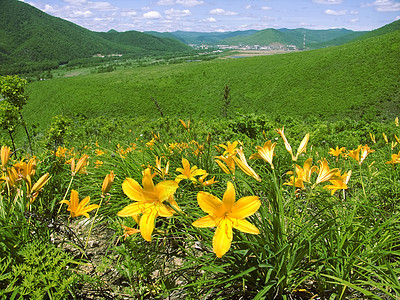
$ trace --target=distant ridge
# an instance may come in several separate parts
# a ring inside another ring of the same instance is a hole
[[[268,28],[261,30],[254,30],[223,32],[192,32],[178,31],[165,33],[161,33],[152,31],[147,33],[157,36],[164,37],[173,37],[180,41],[189,44],[204,44],[215,45],[219,44],[234,45],[254,45],[267,46],[273,43],[280,43],[286,45],[294,45],[298,48],[304,47],[304,37],[306,40],[306,47],[314,49],[324,47],[329,44],[329,41],[335,41],[330,45],[339,45],[356,38],[366,32],[357,32],[342,28],[343,29],[312,30],[303,28],[291,29],[284,28],[278,29]]]
[[[112,31],[105,33],[93,32],[68,21],[51,16],[28,4],[17,0],[0,0],[0,63],[5,64],[25,62],[56,61],[60,63],[66,62],[72,59],[90,57],[99,53],[103,54],[128,53],[133,55],[154,54],[166,52],[180,52],[191,51],[190,47],[176,40],[161,38],[135,31],[120,33],[116,31]]]

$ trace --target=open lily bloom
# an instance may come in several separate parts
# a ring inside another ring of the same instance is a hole
[[[75,189],[71,191],[70,201],[66,200],[59,201],[61,202],[59,203],[64,203],[68,205],[68,209],[66,210],[70,211],[70,216],[71,218],[76,217],[83,215],[87,218],[89,218],[89,216],[88,212],[100,207],[99,205],[95,204],[88,205],[90,201],[90,197],[89,196],[85,198],[81,201],[79,203],[79,198],[78,193]]]
[[[143,238],[148,241],[151,241],[151,236],[155,226],[155,220],[157,216],[167,217],[171,217],[175,212],[174,208],[180,210],[177,204],[173,198],[173,195],[178,187],[178,183],[176,181],[170,180],[159,182],[158,184],[154,185],[150,167],[144,171],[142,182],[143,187],[135,180],[131,178],[128,178],[123,182],[122,187],[124,192],[130,199],[135,201],[135,203],[128,205],[118,212],[118,216],[123,217],[136,217],[141,214],[141,217],[139,223],[140,231]],[[165,205],[163,201],[168,201],[171,205]]]
[[[197,166],[190,167],[190,164],[188,160],[184,158],[182,158],[182,162],[183,168],[177,168],[176,171],[182,173],[176,177],[175,181],[179,183],[180,181],[184,179],[188,179],[194,182],[197,182],[196,176],[204,175],[207,171],[200,169],[199,170]]]
[[[273,162],[274,150],[277,143],[272,143],[270,140],[266,142],[265,141],[264,146],[256,146],[257,152],[257,153],[252,154],[249,159],[262,159],[270,164],[272,169],[274,169]]]
[[[318,161],[319,165],[318,176],[314,185],[314,186],[320,183],[322,183],[330,180],[334,178],[339,170],[338,168],[330,169],[328,165],[328,163],[326,159],[324,159]]]
[[[208,215],[195,221],[192,225],[196,227],[217,227],[213,239],[213,250],[220,259],[230,248],[233,237],[233,232],[232,227],[243,232],[253,234],[259,234],[259,230],[255,226],[245,219],[246,218],[252,215],[259,209],[261,202],[258,196],[250,196],[244,197],[235,202],[235,190],[232,183],[228,182],[222,201],[218,198],[207,192],[198,192],[197,197],[198,203],[201,209],[208,214]]]
[[[304,182],[310,183],[312,173],[317,171],[317,166],[312,166],[312,158],[310,158],[305,161],[304,166],[303,168],[296,164],[295,170],[296,174],[295,183],[295,187],[302,188],[300,189],[305,189]],[[289,182],[283,184],[286,185],[293,185],[294,176],[291,176]],[[293,174],[293,171],[290,171],[286,173],[288,175]]]

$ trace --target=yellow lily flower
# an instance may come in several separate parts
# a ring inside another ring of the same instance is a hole
[[[376,150],[372,150],[367,144],[363,146],[361,145],[359,145],[357,149],[349,151],[348,155],[357,161],[358,161],[359,165],[361,165],[364,160],[369,153],[373,153]]]
[[[148,142],[146,144],[150,150],[152,150],[155,143],[155,139],[153,138]]]
[[[224,144],[220,144],[219,146],[226,150],[222,154],[223,156],[228,155],[236,155],[236,148],[239,142],[235,141],[232,143],[231,143],[228,141],[226,145]]]
[[[101,167],[104,163],[103,161],[97,160],[96,160],[94,164],[95,164],[95,167],[96,169]]]
[[[168,174],[169,170],[169,160],[166,164],[165,168],[162,168],[161,163],[161,157],[156,157],[156,168],[159,175],[163,178]]]
[[[274,150],[277,143],[276,142],[272,143],[270,140],[266,142],[265,141],[264,146],[256,146],[256,148],[258,152],[253,154],[248,158],[250,159],[262,159],[270,164],[272,169],[274,169],[273,162]]]
[[[243,232],[253,234],[259,234],[259,230],[255,226],[245,219],[246,218],[252,215],[259,209],[261,202],[258,196],[250,196],[244,197],[235,202],[236,195],[234,187],[232,183],[228,181],[227,187],[222,200],[211,194],[206,192],[198,192],[197,197],[198,203],[201,209],[208,214],[208,215],[199,219],[192,223],[193,226],[202,228],[209,227],[217,227],[213,239],[213,250],[220,259],[230,248],[233,237],[233,232],[232,227]]]
[[[101,156],[105,154],[105,152],[103,150],[99,149],[95,149],[96,156]]]
[[[255,179],[260,182],[261,180],[261,179],[257,173],[248,165],[246,158],[243,152],[242,148],[241,148],[237,150],[237,154],[239,155],[239,159],[237,156],[233,156],[233,158],[237,166],[247,175],[254,178]]]
[[[218,182],[219,181],[215,181],[215,176],[213,176],[213,178],[209,180],[206,180],[205,182],[205,178],[210,174],[206,173],[204,174],[200,177],[199,178],[199,182],[204,186],[209,186],[213,184]]]
[[[182,162],[183,168],[177,168],[176,171],[182,173],[176,177],[175,181],[178,183],[182,180],[184,179],[188,179],[194,182],[198,182],[195,176],[199,176],[204,174],[207,172],[204,170],[200,169],[199,170],[197,166],[190,167],[190,163],[189,162],[186,158],[182,158]]]
[[[10,147],[6,146],[2,146],[1,149],[0,153],[1,159],[2,170],[4,171],[6,170],[6,166],[9,160],[10,154],[11,154],[11,150]]]
[[[103,196],[109,192],[113,183],[115,176],[114,172],[112,171],[110,171],[110,173],[106,175],[103,181],[102,188],[102,196]]]
[[[309,140],[309,133],[306,134],[303,139],[299,146],[295,157],[294,154],[293,154],[291,146],[287,140],[284,134],[284,127],[281,128],[283,129],[276,129],[277,133],[281,135],[281,136],[284,141],[285,147],[287,151],[291,154],[292,158],[293,161],[297,161],[298,158],[300,154],[305,153],[306,153],[306,147]]]
[[[313,187],[318,184],[321,183],[331,180],[339,170],[338,168],[331,169],[329,168],[328,163],[326,159],[322,160],[320,160],[318,161],[319,165],[319,169],[317,179],[313,186]]]
[[[33,157],[27,162],[22,161],[16,164],[14,164],[14,167],[20,178],[23,178],[26,182],[28,186],[28,190],[32,189],[31,188],[31,180],[32,176],[34,176],[36,172],[36,167],[37,165],[36,158]]]
[[[370,132],[369,133],[370,137],[373,143],[376,143],[375,135]]]
[[[399,150],[398,154],[392,154],[391,159],[391,161],[387,161],[386,164],[393,164],[393,165],[397,163],[400,163],[400,152]]]
[[[85,169],[88,164],[88,160],[89,156],[86,154],[84,154],[78,161],[76,165],[75,166],[75,161],[74,157],[71,161],[71,176],[74,176],[79,172],[87,173]]]
[[[302,188],[300,189],[305,189],[304,182],[310,183],[312,173],[317,171],[317,166],[311,166],[312,164],[312,158],[310,158],[305,161],[303,168],[296,164],[295,171],[296,172],[295,187]],[[293,186],[293,184],[294,176],[291,176],[289,182],[284,183],[284,185],[288,185]],[[293,174],[293,171],[290,171],[286,173],[288,175]]]
[[[164,204],[163,201],[169,201],[170,205],[177,210],[180,210],[178,206],[172,197],[178,187],[178,182],[171,180],[163,181],[155,185],[154,185],[150,168],[146,168],[144,172],[142,182],[143,187],[141,187],[137,181],[131,178],[126,178],[122,185],[124,193],[132,200],[137,201],[123,208],[117,215],[121,217],[135,217],[142,214],[139,223],[141,234],[144,239],[151,242],[151,236],[155,226],[154,222],[157,216],[166,217],[172,216],[176,211],[172,208]]]
[[[180,121],[182,125],[185,129],[186,130],[189,132],[190,130],[190,120],[188,120],[187,124],[182,120],[180,118],[179,122]]]
[[[337,145],[335,149],[331,148],[330,149],[328,153],[332,155],[333,156],[338,157],[345,149],[345,147],[338,148],[340,147],[338,146]]]
[[[382,133],[384,139],[386,144],[388,144],[388,139],[386,134],[384,133]]]
[[[131,228],[123,225],[121,225],[124,230],[124,234],[122,235],[124,238],[125,241],[128,236],[141,232],[140,231],[140,229]]]
[[[346,172],[342,175],[341,174],[340,169],[335,175],[335,179],[328,180],[333,184],[324,186],[324,188],[331,190],[331,195],[333,195],[337,190],[342,189],[348,189],[347,184],[349,180],[352,173],[352,171]]]
[[[223,171],[224,173],[229,174],[235,174],[235,162],[233,158],[233,155],[229,155],[225,157],[223,156],[217,156],[214,158],[218,158],[215,161]],[[226,167],[224,164],[224,163],[227,165]]]
[[[18,174],[17,170],[13,167],[8,169],[7,169],[5,173],[5,180],[9,186],[14,187],[15,187],[18,185],[18,181],[22,180],[21,179]]]
[[[358,162],[360,161],[360,155],[361,145],[360,145],[356,148],[358,149],[350,150],[349,150],[348,154],[347,152],[347,156],[349,156],[354,159]]]
[[[46,173],[40,178],[38,180],[28,192],[29,204],[28,202],[27,207],[34,202],[43,186],[48,182],[51,177],[49,177],[49,173]],[[29,189],[29,186],[28,187]]]
[[[66,210],[70,211],[70,218],[72,218],[77,217],[82,215],[86,217],[86,218],[90,218],[88,212],[100,207],[99,205],[95,204],[88,205],[90,201],[90,196],[85,197],[80,203],[79,201],[78,192],[75,190],[71,190],[71,192],[70,201],[66,200],[64,200],[60,201],[60,204],[64,203],[68,205],[68,209]]]

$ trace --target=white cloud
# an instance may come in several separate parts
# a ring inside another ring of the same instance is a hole
[[[190,16],[191,14],[190,10],[177,10],[172,8],[163,12],[166,14],[172,17],[181,17]]]
[[[378,0],[369,5],[370,6],[375,6],[377,11],[380,12],[391,12],[400,11],[400,3],[396,1],[386,0]]]
[[[219,8],[214,9],[209,11],[210,14],[219,15],[236,15],[239,13],[230,11],[224,11],[226,10]]]
[[[137,14],[137,12],[135,11],[123,11],[125,12],[121,12],[121,16],[125,17],[129,17],[136,16]]]
[[[87,7],[94,10],[101,11],[114,11],[118,9],[112,5],[108,2],[87,2]]]
[[[344,1],[340,0],[313,0],[314,3],[321,4],[326,4],[331,5],[340,4]]]
[[[87,11],[73,11],[71,15],[68,17],[74,18],[78,18],[82,17],[86,18],[91,16],[92,15],[94,14],[90,11],[86,10]]]
[[[264,6],[260,8],[263,10],[268,10],[272,9],[272,8],[268,6]]]
[[[245,9],[251,9],[252,7],[252,5],[247,5],[246,4]]]
[[[64,2],[74,5],[78,4],[82,4],[87,3],[87,0],[64,0]]]
[[[203,19],[199,21],[202,22],[211,23],[216,22],[216,19],[212,17],[208,17],[210,18]]]
[[[325,10],[325,14],[329,15],[333,15],[337,16],[341,15],[345,15],[347,14],[347,10],[336,11],[328,9],[329,10]]]
[[[157,3],[157,5],[174,5],[175,3],[175,1],[173,0],[159,0]]]
[[[191,7],[204,4],[204,1],[192,0],[177,0],[176,3],[177,4],[182,4],[180,5]]]
[[[350,20],[351,23],[355,23],[359,22],[359,18],[355,18]]]
[[[53,7],[50,5],[46,4],[43,10],[45,12],[50,14],[53,13],[57,12],[57,10]]]
[[[161,18],[161,14],[157,11],[150,11],[148,12],[143,14],[143,17],[149,19],[156,19]]]

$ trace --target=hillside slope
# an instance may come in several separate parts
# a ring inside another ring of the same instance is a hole
[[[160,115],[151,98],[156,98],[165,115],[171,115],[187,118],[198,116],[205,118],[216,118],[221,116],[222,96],[225,85],[229,85],[231,93],[230,115],[236,112],[252,112],[278,115],[283,114],[302,118],[312,116],[329,120],[339,120],[345,117],[357,118],[370,116],[387,118],[400,113],[400,30],[340,46],[303,52],[260,57],[219,60],[144,68],[70,78],[63,78],[31,83],[28,88],[30,99],[25,111],[26,117],[29,121],[44,124],[48,123],[53,115],[62,113],[71,117],[79,113],[89,117],[103,116],[123,118],[141,116],[154,119]],[[43,112],[42,107],[48,108]]]
[[[15,0],[0,0],[0,63],[34,62],[51,61],[64,62],[76,58],[90,57],[95,54],[100,53],[104,54],[123,53],[137,54],[143,52],[149,54],[162,51],[190,51],[189,47],[180,42],[171,39],[167,40],[137,32],[117,33],[101,33],[93,32],[68,21],[51,16],[26,3]]]

